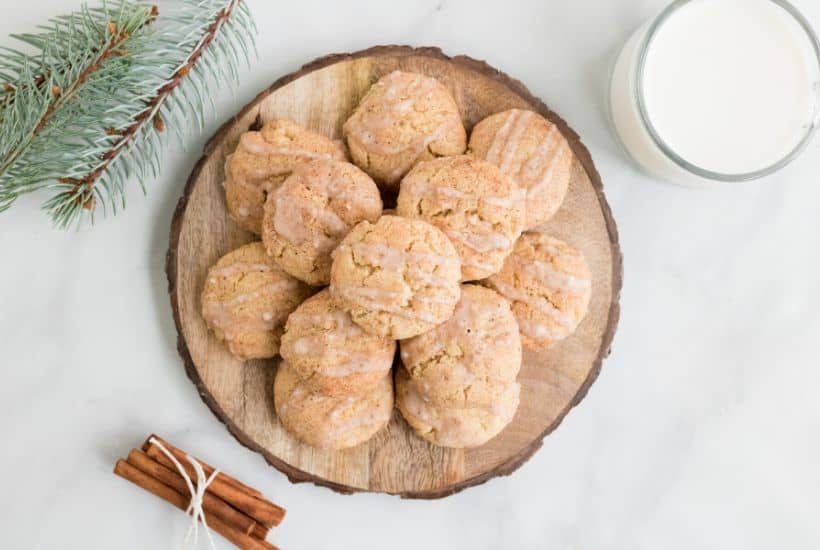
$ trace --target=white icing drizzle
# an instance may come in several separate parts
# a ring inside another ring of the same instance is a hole
[[[315,160],[340,158],[339,156],[327,153],[319,153],[303,149],[278,146],[270,143],[264,139],[260,132],[246,132],[240,136],[240,146],[249,153],[261,156],[284,156]]]
[[[506,174],[515,176],[517,180],[528,186],[525,192],[527,198],[531,199],[540,193],[551,183],[556,167],[561,164],[569,153],[569,148],[564,145],[561,134],[556,125],[551,124],[547,133],[528,159],[520,168],[516,174],[512,173],[514,169],[512,163],[516,151],[520,145],[520,141],[523,133],[535,114],[529,111],[512,110],[493,138],[485,159],[495,164]]]
[[[416,153],[409,161],[399,166],[389,173],[389,179],[396,180],[408,171],[416,163],[416,159],[427,149],[430,144],[442,138],[445,132],[448,128],[448,123],[445,122],[440,125],[431,133],[423,137],[417,142],[415,146],[409,146],[403,150],[411,149]],[[401,150],[394,153],[397,154],[402,152]]]
[[[441,277],[417,267],[413,266],[407,266],[408,271],[416,278],[426,283],[431,286],[443,286],[449,284],[448,279]]]
[[[409,268],[419,272],[423,269],[408,265],[408,262],[426,263],[433,266],[433,271],[435,267],[456,268],[460,263],[459,259],[433,253],[400,251],[388,245],[377,243],[364,243],[360,242],[352,244],[352,253],[363,258],[368,263],[386,269],[400,272]],[[452,281],[443,277],[436,277],[435,279],[439,285],[449,285]],[[428,272],[429,277],[434,275]]]
[[[510,209],[514,208],[519,209],[523,207],[523,200],[525,196],[525,192],[520,189],[516,189],[510,197],[484,196],[479,199],[487,204],[501,208]]]
[[[379,291],[379,289],[364,287],[352,287],[340,289],[341,295],[345,298],[360,304],[369,309],[380,311],[404,318],[414,320],[420,320],[432,324],[436,324],[442,321],[440,317],[423,309],[414,310],[400,305],[389,304],[384,301],[378,301],[371,296],[375,295],[370,291]],[[417,295],[412,296],[412,301],[420,305],[425,305],[436,304],[428,297]],[[386,292],[384,294],[374,294],[381,297],[389,297],[400,296],[399,294]],[[454,300],[450,300],[444,303],[450,304]],[[405,300],[399,303],[406,303]],[[399,300],[392,299],[394,302]]]
[[[456,386],[467,387],[473,384],[476,380],[476,376],[466,364],[462,362],[447,363],[447,369],[448,383],[452,384]],[[416,380],[420,390],[427,395],[435,395],[436,391],[439,387],[438,380],[428,377],[422,377]]]
[[[493,400],[489,407],[489,411],[496,416],[503,419],[510,419],[514,416],[519,404],[520,385],[517,381],[504,386],[503,392],[497,398]]]
[[[343,310],[334,307],[322,314],[307,315],[300,312],[295,313],[289,320],[289,326],[298,327],[302,329],[318,329],[324,331],[325,337],[329,341],[344,340],[350,338],[354,338],[364,334],[364,331],[350,319],[349,315]]]
[[[521,266],[521,269],[551,288],[566,294],[577,295],[588,292],[591,288],[591,280],[586,278],[577,277],[561,271],[557,269],[551,263],[538,261],[523,262],[517,256],[514,261]]]
[[[453,304],[458,296],[451,295],[459,289],[449,278],[434,274],[436,267],[454,268],[461,265],[458,259],[432,253],[401,251],[384,244],[359,242],[351,245],[343,244],[337,249],[336,253],[349,253],[362,259],[363,262],[397,273],[406,273],[427,284],[428,288],[415,292],[406,286],[400,291],[369,287],[354,287],[335,289],[345,298],[369,308],[389,313],[403,318],[416,319],[435,324],[441,321],[438,315],[428,312],[425,307],[418,309],[409,308],[408,304],[424,306]],[[445,290],[445,296],[436,295]]]
[[[522,302],[531,307],[536,309],[552,320],[559,326],[568,330],[573,330],[576,325],[574,318],[569,314],[558,309],[548,300],[544,297],[530,295],[507,283],[496,279],[492,283],[500,293],[512,300]]]
[[[491,273],[496,271],[497,267],[496,265],[485,262],[482,262],[476,258],[472,257],[464,260],[464,267],[469,267],[474,268],[481,271],[485,273]]]
[[[344,415],[348,410],[354,407],[358,400],[357,396],[349,395],[342,398],[339,403],[332,408],[328,414],[328,419],[331,423],[338,421],[340,417]]]
[[[498,250],[508,250],[512,245],[512,241],[502,233],[497,231],[489,233],[482,233],[474,231],[453,229],[448,228],[444,231],[449,237],[458,241],[465,246],[479,253],[486,254]]]
[[[344,377],[352,374],[385,371],[390,368],[392,361],[391,349],[386,349],[386,354],[358,352],[348,349],[349,341],[356,338],[374,341],[378,338],[366,334],[362,329],[355,324],[346,312],[334,308],[324,315],[314,315],[301,317],[297,314],[290,318],[287,326],[297,325],[306,330],[319,330],[296,339],[290,347],[293,354],[308,358],[322,357],[321,375],[332,377]]]
[[[332,421],[326,424],[327,428],[323,436],[324,444],[329,444],[341,437],[361,428],[373,428],[384,425],[389,421],[392,414],[392,408],[382,407],[366,407],[357,413],[352,415],[346,422],[337,425],[333,425],[343,413],[335,410],[330,415]],[[354,400],[351,405],[347,405],[338,411],[343,411],[348,410],[356,404]]]
[[[310,395],[308,391],[302,383],[298,383],[285,398],[286,399],[276,400],[275,404],[278,415],[282,416],[287,412],[293,408],[292,404],[297,403],[304,406],[306,396]],[[280,369],[285,368],[289,368],[284,363],[279,366]]]
[[[524,197],[522,190],[517,188],[512,191],[508,197],[496,197],[489,195],[476,196],[474,193],[466,193],[450,187],[442,186],[432,188],[434,192],[441,196],[458,199],[472,200],[507,209],[520,208]]]
[[[498,166],[501,162],[502,149],[509,138],[513,123],[517,120],[520,110],[511,110],[508,114],[504,122],[494,136],[492,140],[486,156],[486,160]]]
[[[341,148],[333,149],[329,143],[319,144],[330,152],[323,153],[304,148],[295,143],[288,146],[280,146],[266,140],[262,132],[246,132],[240,136],[236,152],[228,157],[225,164],[226,181],[223,183],[226,189],[234,189],[239,192],[228,193],[231,198],[231,209],[235,218],[258,234],[261,230],[261,226],[264,214],[265,193],[271,193],[280,180],[290,174],[295,166],[319,160],[327,159],[344,160],[344,155]],[[246,157],[237,156],[241,151]],[[247,156],[256,157],[249,161]]]
[[[507,251],[512,245],[512,241],[505,230],[497,230],[490,221],[483,220],[476,214],[464,218],[469,225],[469,229],[458,229],[446,224],[437,225],[452,240],[482,255],[490,254],[496,251]],[[447,205],[447,199],[457,199],[469,201],[481,202],[496,207],[509,210],[516,209],[523,212],[524,206],[524,192],[520,188],[514,187],[508,197],[495,196],[479,196],[448,186],[432,186],[429,181],[413,178],[409,182],[405,180],[405,184],[409,184],[412,193],[418,196],[433,194],[437,195],[439,205],[443,208],[455,208],[455,205]],[[499,266],[483,258],[469,257],[462,257],[462,263],[464,267],[471,267],[486,273],[496,272]]]
[[[390,369],[391,362],[375,360],[372,354],[365,353],[343,352],[339,352],[337,356],[340,361],[331,366],[324,368],[322,372],[325,376],[337,378],[357,374],[380,372],[385,372]]]
[[[360,396],[352,395],[341,398],[328,396],[318,393],[311,392],[301,380],[292,390],[283,402],[276,403],[280,416],[293,409],[303,412],[311,408],[326,408],[329,401],[331,406],[323,418],[316,421],[315,428],[319,430],[318,436],[323,446],[330,446],[341,437],[359,428],[370,427],[376,428],[387,423],[392,415],[392,407],[375,406],[371,407],[361,407],[359,411],[355,410],[359,404],[367,396]],[[351,415],[346,421],[340,422],[346,415]]]
[[[456,297],[452,295],[453,293],[440,294],[417,294],[413,300],[423,304],[437,304],[451,306],[456,299]]]
[[[380,80],[385,85],[381,95],[380,110],[377,110],[377,115],[369,115],[367,102],[376,102],[371,94],[349,120],[345,124],[346,132],[355,136],[373,151],[386,155],[397,155],[409,150],[415,153],[408,164],[395,170],[391,178],[396,179],[408,169],[419,155],[434,141],[441,138],[445,127],[445,123],[440,124],[434,131],[426,135],[419,136],[412,142],[407,144],[397,143],[378,143],[375,136],[376,131],[395,127],[401,119],[410,113],[419,97],[429,99],[438,84],[435,79],[421,75],[413,75],[408,81],[406,72],[394,71]],[[399,96],[404,96],[403,100],[395,101]]]
[[[347,297],[356,300],[378,301],[393,302],[397,302],[406,303],[412,296],[412,291],[405,288],[400,292],[374,287],[351,287],[343,289],[343,294]]]
[[[235,295],[225,301],[217,302],[229,307],[235,307],[263,296],[277,293],[281,291],[292,291],[298,288],[300,282],[290,279],[283,280],[267,284],[253,290]]]
[[[349,231],[350,227],[331,207],[332,201],[344,201],[349,208],[349,203],[358,199],[345,186],[340,184],[339,177],[334,177],[332,162],[328,165],[313,165],[314,171],[294,174],[275,194],[274,230],[283,238],[296,246],[310,242],[320,255],[328,253],[336,247],[340,239]],[[301,188],[308,188],[323,205],[318,206],[297,192]]]
[[[234,311],[239,307],[246,303],[266,295],[294,291],[299,287],[298,281],[290,280],[283,280],[264,285],[253,290],[237,294],[225,300],[208,300],[203,303],[203,316],[207,321],[209,325],[222,331],[225,335],[225,339],[230,341],[240,334],[246,332],[255,332],[272,330],[287,318],[289,311],[283,310],[274,312],[266,311],[259,313],[255,313],[253,317]]]
[[[519,327],[522,333],[536,339],[548,338],[557,341],[576,328],[578,322],[571,314],[555,307],[546,297],[529,295],[522,290],[495,277],[491,283],[498,291],[510,299],[521,302],[549,317],[557,327],[557,329],[518,315]],[[568,296],[581,297],[590,292],[592,283],[590,279],[573,275],[559,270],[552,263],[535,260],[525,260],[519,256],[513,255],[507,259],[514,264],[510,268],[522,276],[528,277],[554,292]]]
[[[506,174],[509,173],[511,163],[520,144],[520,140],[533,115],[532,111],[518,111],[518,116],[512,129],[509,138],[505,144],[503,151],[503,156],[500,163],[498,164],[501,171]]]
[[[555,125],[551,125],[544,138],[539,144],[527,162],[523,164],[518,175],[521,181],[533,181],[537,176],[545,171],[543,165],[546,160],[554,155],[548,157],[548,153],[553,149],[558,140],[559,134]]]
[[[293,200],[286,196],[283,192],[278,192],[276,198],[276,208],[273,222],[276,233],[296,246],[309,242],[320,254],[328,253],[335,248],[339,240],[349,231],[349,225],[342,220],[336,213],[327,208],[318,208],[303,201]],[[322,230],[311,230],[312,222],[316,223]]]
[[[467,387],[475,380],[474,369],[487,370],[490,379],[502,382],[510,382],[503,376],[493,376],[494,369],[485,367],[493,364],[499,359],[495,354],[500,347],[496,344],[509,342],[509,338],[515,336],[512,331],[517,329],[516,323],[496,319],[500,307],[474,301],[469,290],[461,293],[461,298],[451,318],[426,335],[404,342],[401,348],[403,361],[410,371],[418,364],[423,363],[440,354],[452,344],[461,342],[460,348],[465,354],[460,361],[447,368],[450,381]],[[417,380],[425,380],[423,376]],[[429,394],[430,390],[424,389]]]
[[[564,335],[563,333],[555,330],[552,330],[542,323],[538,322],[535,322],[525,318],[518,319],[519,328],[521,332],[534,339],[539,340],[547,339],[552,340],[560,340]]]
[[[405,386],[405,390],[403,394],[403,404],[409,413],[438,431],[440,430],[438,419],[433,414],[428,404],[422,397],[415,385],[411,380],[406,380]]]
[[[437,408],[425,401],[415,384],[408,380],[402,397],[403,408],[413,417],[417,418],[436,432],[436,439],[441,443],[446,445],[451,442],[458,442],[462,440],[465,427],[462,420],[455,413],[457,409]],[[519,401],[513,397],[511,404],[506,402],[510,400],[505,396],[489,407],[470,407],[470,410],[480,410],[495,416],[503,421],[508,421],[514,413]],[[497,415],[496,411],[503,413]]]
[[[551,183],[556,166],[559,166],[569,152],[569,147],[560,147],[560,140],[558,144],[559,150],[553,154],[543,171],[539,179],[527,189],[527,197],[530,199],[534,197],[540,193]]]

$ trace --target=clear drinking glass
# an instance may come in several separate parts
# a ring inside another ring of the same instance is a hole
[[[622,148],[643,170],[664,180],[684,184],[699,184],[715,182],[735,182],[753,180],[770,174],[780,169],[800,155],[812,139],[820,124],[820,89],[816,81],[813,86],[814,102],[814,114],[806,122],[805,131],[793,149],[775,162],[762,168],[734,173],[723,173],[707,169],[689,162],[671,147],[657,129],[647,109],[645,93],[645,71],[648,57],[660,29],[683,8],[691,3],[705,0],[676,0],[655,17],[644,24],[630,37],[619,54],[612,69],[608,99],[609,115]],[[798,10],[785,0],[766,0],[781,8],[798,23],[813,50],[813,63],[817,63],[817,71],[820,75],[820,43],[810,24]]]

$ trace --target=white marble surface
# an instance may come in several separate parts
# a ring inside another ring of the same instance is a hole
[[[172,147],[165,156],[164,174],[144,199],[134,186],[126,212],[78,233],[53,231],[37,208],[42,197],[23,199],[0,220],[0,548],[141,549],[178,548],[185,530],[185,517],[111,475],[112,462],[153,430],[231,470],[289,508],[289,516],[273,539],[285,549],[393,548],[397,549],[820,548],[820,358],[820,140],[816,140],[802,158],[769,180],[708,190],[691,190],[658,184],[636,172],[618,151],[606,123],[601,100],[609,58],[630,32],[665,0],[506,1],[328,2],[251,1],[261,30],[259,59],[235,96],[216,89],[221,114],[206,133],[279,76],[320,55],[386,43],[442,46],[445,52],[481,58],[520,79],[570,122],[593,152],[617,220],[626,260],[621,322],[611,357],[586,399],[546,441],[542,450],[514,475],[439,501],[417,502],[377,495],[342,496],[310,485],[295,486],[235,442],[201,402],[179,365],[163,270],[171,212],[206,137],[194,139],[187,153]],[[37,0],[3,11],[0,38],[78,5],[78,0]],[[820,27],[820,3],[802,0],[796,3]]]

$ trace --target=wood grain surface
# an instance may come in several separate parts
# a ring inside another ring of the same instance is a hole
[[[178,345],[187,373],[207,405],[243,445],[261,454],[293,482],[310,481],[341,492],[370,491],[391,493],[414,498],[439,498],[515,470],[540,447],[545,436],[556,428],[567,412],[583,398],[608,353],[619,315],[618,300],[623,275],[616,227],[603,194],[601,181],[589,154],[573,130],[521,84],[480,61],[461,56],[450,59],[438,49],[382,46],[355,53],[326,56],[277,81],[223,126],[208,143],[187,184],[173,219],[167,263],[170,296],[179,337]],[[415,436],[396,411],[388,428],[363,445],[340,452],[319,450],[306,446],[285,432],[277,420],[272,403],[272,382],[278,360],[240,363],[208,331],[200,314],[200,296],[207,268],[228,251],[255,238],[229,219],[222,189],[224,158],[235,148],[240,134],[259,122],[285,117],[333,138],[340,138],[343,123],[372,83],[395,68],[435,76],[453,92],[468,131],[485,116],[513,107],[536,110],[557,124],[571,144],[576,157],[568,195],[559,213],[541,229],[574,245],[585,254],[593,274],[593,292],[589,312],[576,333],[555,348],[525,355],[519,379],[522,385],[521,405],[513,422],[498,436],[478,449],[457,450],[435,447]]]

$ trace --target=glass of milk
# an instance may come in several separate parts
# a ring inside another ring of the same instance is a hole
[[[798,156],[809,143],[820,123],[820,44],[808,21],[792,6],[784,0],[677,0],[634,33],[619,54],[612,73],[609,97],[611,118],[624,150],[645,170],[660,179],[683,184],[746,181],[772,174]]]

